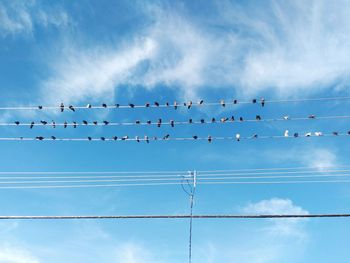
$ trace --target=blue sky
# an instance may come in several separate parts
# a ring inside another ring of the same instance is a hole
[[[21,1],[2,0],[0,6],[0,106],[46,105],[100,103],[142,104],[148,101],[185,101],[203,98],[207,101],[218,101],[223,98],[260,98],[281,99],[344,96],[349,96],[350,60],[350,42],[349,3],[339,0],[336,5],[325,1],[188,1],[41,1],[37,0]],[[348,138],[313,138],[309,140],[261,140],[241,142],[155,142],[150,144],[94,142],[1,142],[0,171],[172,171],[234,169],[306,166],[310,167],[347,165],[349,153]],[[188,224],[186,220],[105,221],[0,221],[0,263],[76,262],[171,263],[184,262],[187,258]],[[312,219],[308,220],[194,220],[193,262],[211,263],[222,262],[280,263],[297,262],[342,262],[348,257],[349,223],[346,219]],[[62,189],[0,189],[0,215],[166,214],[188,213],[189,198],[178,185],[157,187]],[[349,211],[350,192],[348,184],[296,185],[198,185],[194,213],[339,213]],[[254,118],[256,114],[277,118],[286,115],[297,116],[346,115],[350,108],[347,102],[317,102],[304,104],[249,105],[236,107],[192,109],[188,111],[158,110],[89,111],[60,114],[56,111],[0,112],[0,122],[48,119],[62,122],[84,119],[107,119],[123,121],[164,118],[186,120],[190,116],[196,119],[232,115]],[[159,136],[169,133],[181,136],[206,135],[231,136],[237,133],[248,136],[256,132],[260,134],[283,135],[285,130],[304,132],[313,131],[348,131],[347,120],[324,120],[314,122],[244,123],[240,125],[185,126],[173,128],[139,127],[56,129],[56,136],[77,137],[127,134],[131,136],[148,134]],[[51,128],[1,127],[0,137],[52,135]]]

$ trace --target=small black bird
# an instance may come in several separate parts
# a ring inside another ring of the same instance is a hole
[[[30,127],[31,130],[34,126],[35,124],[32,120]]]
[[[226,105],[224,100],[221,100],[220,103],[222,107],[225,107]]]
[[[41,120],[41,123],[44,125],[48,124],[47,123],[47,121]]]
[[[150,103],[146,103],[145,106],[146,107],[150,107]]]
[[[150,125],[152,123],[151,120],[148,120],[147,123],[148,124]]]
[[[220,119],[220,122],[224,123],[229,119],[226,117],[224,117]]]
[[[53,140],[56,140],[56,137],[55,136],[51,136],[52,141]]]
[[[165,140],[169,139],[170,135],[168,134],[164,136],[163,139],[164,140]]]
[[[206,120],[202,119],[199,121],[203,124],[206,122],[204,121]]]
[[[193,103],[191,102],[193,101],[189,101],[187,107],[189,110],[191,108]]]
[[[92,139],[91,137],[87,137],[90,142]]]
[[[38,109],[41,109],[39,110],[43,109],[43,106],[39,105],[41,106],[38,106]]]
[[[56,128],[56,123],[53,119],[52,121],[52,124],[53,128]]]
[[[170,103],[169,105],[169,101],[168,103],[167,101],[165,105],[168,107],[169,107]]]
[[[37,136],[36,139],[39,140],[44,140],[44,137],[40,136]]]
[[[242,123],[244,121],[243,117],[240,117],[239,119]]]
[[[120,104],[115,104],[115,107],[118,108],[120,107]]]
[[[256,115],[256,120],[259,121],[261,120],[261,116],[260,115]]]
[[[235,121],[235,117],[233,116],[231,116],[230,121],[233,122]]]
[[[135,136],[135,140],[138,142],[140,142],[140,140],[139,136]]]
[[[340,134],[336,131],[332,132],[333,135],[338,136]]]
[[[140,124],[142,122],[140,120],[136,120],[135,122],[136,124]]]
[[[130,137],[127,136],[124,136],[123,135],[122,140],[126,140]]]
[[[81,122],[85,125],[88,125],[88,122],[85,120],[84,120]]]
[[[315,119],[317,117],[314,115],[309,115],[308,118],[311,119]]]
[[[193,120],[191,118],[187,121],[191,124],[193,123]]]
[[[294,135],[292,135],[296,138],[300,136],[299,135],[298,133],[294,133]]]
[[[74,112],[75,112],[75,108],[71,105],[70,104],[69,109]]]
[[[252,102],[254,104],[258,101],[255,99],[253,99]]]
[[[107,104],[103,103],[102,106],[103,108],[107,108]]]
[[[117,136],[113,136],[112,139],[116,141],[118,138]]]
[[[195,139],[198,139],[198,137],[199,136],[195,135],[194,134],[193,139],[197,140]]]
[[[153,140],[157,141],[155,140],[158,140],[158,138],[159,137],[155,136],[154,135]]]
[[[350,135],[350,131],[348,131],[347,134]]]
[[[19,121],[15,121],[15,124],[18,125],[21,123]]]
[[[215,123],[216,121],[215,117],[214,119],[213,117],[211,120],[212,123]]]
[[[170,123],[171,127],[174,127],[174,120],[170,120]]]
[[[134,104],[130,103],[129,102],[129,106],[132,108],[136,107],[135,106]]]
[[[73,128],[76,128],[77,126],[77,124],[74,120],[73,124]]]
[[[65,107],[63,103],[61,103],[60,106],[60,111],[63,112],[64,111],[64,107]]]
[[[105,121],[102,122],[106,125],[108,125],[109,123],[111,122],[109,122],[105,120]]]
[[[92,107],[91,104],[87,104],[86,108],[91,108]]]
[[[258,135],[257,134],[253,134],[252,138],[258,138]]]
[[[160,104],[158,102],[154,102],[154,105],[158,107],[159,107]]]
[[[99,138],[103,141],[105,141],[105,137],[101,137]]]
[[[149,142],[149,138],[146,134],[144,137],[144,139],[148,144]]]
[[[157,126],[157,127],[161,127],[162,119],[158,119]]]
[[[265,99],[263,98],[261,98],[261,106],[264,107],[265,105]]]
[[[98,125],[98,122],[97,121],[93,121],[94,126],[95,125]]]
[[[176,111],[178,107],[178,105],[176,101],[175,100],[174,103],[174,107]]]
[[[208,138],[208,142],[211,143],[212,139],[212,138],[209,134]]]
[[[67,128],[68,123],[65,121],[64,124],[64,128]]]
[[[204,102],[204,100],[201,100],[197,103],[200,105],[202,105]]]
[[[236,104],[238,103],[238,100],[236,99],[234,99],[233,103]]]

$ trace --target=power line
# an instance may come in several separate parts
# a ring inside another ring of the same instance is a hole
[[[278,118],[264,118],[260,115],[256,115],[256,117],[252,119],[246,119],[242,117],[235,119],[234,116],[228,117],[224,117],[217,119],[215,118],[195,120],[191,119],[191,118],[185,121],[176,121],[174,120],[164,121],[161,119],[154,121],[149,120],[145,121],[137,120],[133,122],[124,122],[102,121],[83,121],[77,122],[73,121],[69,122],[55,122],[41,121],[21,122],[17,121],[13,122],[0,123],[0,126],[16,126],[14,127],[23,126],[27,126],[32,128],[37,126],[42,127],[65,127],[63,128],[72,127],[76,128],[79,127],[87,127],[91,126],[93,127],[100,126],[98,127],[121,126],[156,126],[160,127],[164,125],[173,127],[179,125],[206,124],[225,124],[257,122],[259,123],[268,122],[275,122],[298,121],[312,121],[316,120],[339,119],[349,119],[350,115],[343,115],[321,116],[309,115],[305,117],[291,117],[288,115]]]
[[[232,99],[222,100],[214,102],[206,102],[203,100],[196,102],[189,101],[180,103],[176,102],[168,103],[170,102],[162,103],[155,102],[153,103],[146,103],[139,105],[132,103],[125,105],[118,104],[108,105],[102,102],[99,106],[88,104],[85,106],[62,105],[52,106],[45,106],[41,105],[35,106],[8,107],[0,107],[0,110],[61,110],[62,112],[66,110],[74,111],[77,109],[81,110],[84,109],[106,109],[145,108],[174,108],[176,109],[181,107],[189,109],[196,106],[200,107],[207,106],[220,106],[225,107],[229,105],[248,104],[260,104],[261,106],[265,106],[265,104],[276,103],[293,103],[325,101],[332,101],[349,100],[350,97],[345,96],[343,97],[334,97],[312,98],[288,99],[280,100],[282,99],[271,100],[267,100],[263,98],[258,99],[244,100]]]
[[[350,214],[346,213],[341,213],[337,214],[260,214],[256,215],[242,214],[223,214],[189,215],[76,215],[68,216],[70,215],[62,216],[46,215],[42,216],[38,215],[23,216],[19,215],[11,216],[0,216],[0,220],[70,220],[95,219],[156,219],[191,219],[189,218],[198,219],[270,219],[303,218],[345,218],[350,217]]]
[[[61,138],[54,136],[48,137],[46,138],[42,136],[32,137],[1,137],[0,141],[127,141],[125,142],[133,141],[140,142],[161,141],[199,141],[204,140],[210,142],[216,140],[232,140],[237,141],[248,140],[271,139],[290,139],[314,137],[322,138],[323,137],[341,137],[350,135],[350,130],[345,133],[335,132],[329,133],[315,132],[314,134],[310,132],[302,134],[296,133],[292,136],[280,135],[262,135],[254,134],[251,136],[242,136],[238,133],[234,136],[214,136],[202,137],[195,135],[191,137],[172,137],[168,134],[163,137],[159,137],[155,136],[151,137],[146,136],[144,137],[135,136],[133,139],[128,136],[119,137],[115,136],[111,138],[106,137],[94,138],[90,137],[84,138]]]

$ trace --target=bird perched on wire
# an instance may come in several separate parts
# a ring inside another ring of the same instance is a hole
[[[174,127],[174,120],[170,120],[170,123],[171,127]]]
[[[187,108],[190,109],[191,108],[193,103],[191,102],[193,101],[189,101],[187,105]]]
[[[119,108],[120,106],[121,105],[117,103],[116,105],[115,103],[115,108]]]
[[[135,140],[138,142],[140,142],[140,140],[139,136],[135,136]]]
[[[263,98],[261,98],[261,106],[264,107],[265,105],[265,99]]]
[[[102,122],[106,125],[108,125],[109,123],[111,122],[109,122],[105,120],[105,121]]]
[[[234,99],[233,103],[236,104],[238,103],[238,100],[236,99]]]
[[[107,108],[107,104],[103,103],[102,106],[103,108]]]
[[[211,120],[212,123],[215,123],[216,121],[215,117],[214,119],[213,117]]]
[[[150,107],[150,103],[147,103],[146,102],[145,107],[149,108],[147,107]]]
[[[204,102],[204,100],[201,100],[197,102],[199,103],[197,104],[202,105]]]
[[[154,104],[157,108],[158,107],[161,105],[157,102],[154,102]]]
[[[166,134],[163,138],[163,140],[165,140],[169,139],[170,135],[168,134]]]
[[[191,124],[193,123],[193,120],[191,118],[187,121]]]
[[[60,111],[63,112],[65,107],[63,103],[61,103],[60,106]]]
[[[85,125],[88,125],[88,122],[85,120],[84,120],[81,122]]]
[[[336,131],[332,132],[333,135],[338,136],[340,134]]]
[[[256,120],[259,121],[261,120],[261,116],[260,115],[256,115]]]
[[[239,119],[242,123],[244,121],[243,117],[240,117]]]
[[[68,124],[65,120],[64,124],[64,128],[67,128]]]
[[[91,137],[87,137],[87,138],[90,142],[92,139]]]
[[[252,138],[254,139],[258,138],[258,134],[253,134]]]
[[[74,112],[75,112],[75,108],[71,105],[70,104],[69,109]]]
[[[41,122],[40,120],[41,124],[46,125],[47,123],[47,121],[41,120]]]
[[[210,144],[212,140],[212,136],[209,135],[207,139]]]
[[[228,119],[227,117],[226,117],[224,117],[220,119],[220,122],[224,123],[229,120]]]
[[[118,137],[117,136],[113,136],[112,138],[114,141],[118,140]]]
[[[144,137],[144,140],[147,142],[145,143],[149,143],[149,138],[146,134]]]
[[[93,121],[94,126],[95,125],[98,125],[98,122],[97,121]]]
[[[284,135],[284,137],[289,137],[289,130],[285,130]]]
[[[206,122],[204,121],[206,120],[202,119],[201,118],[200,123],[204,124]]]
[[[40,136],[37,136],[36,139],[39,140],[44,140],[44,137]]]
[[[51,136],[52,141],[53,140],[56,140],[56,137],[55,136]]]
[[[308,118],[311,119],[315,119],[317,117],[314,115],[309,115]]]
[[[224,100],[221,100],[220,103],[222,107],[225,107],[226,105]]]
[[[294,139],[295,138],[299,137],[299,134],[298,133],[294,133],[293,137],[294,135]]]
[[[305,132],[305,137],[311,137],[312,135],[312,133],[311,132],[307,132],[306,134]]]
[[[43,108],[44,107],[40,105],[39,104],[38,109],[42,110]]]
[[[30,129],[32,129],[34,127],[35,123],[32,121],[30,125]]]
[[[157,123],[157,127],[161,127],[162,120],[163,119],[159,118]]]
[[[129,102],[129,107],[132,108],[136,107],[135,106],[134,104],[130,103]]]
[[[152,123],[151,120],[147,120],[146,124],[147,123],[149,125]]]
[[[137,124],[141,124],[141,121],[140,120],[136,120],[135,123]]]
[[[77,126],[77,122],[73,121],[73,128],[76,128]]]
[[[193,137],[194,140],[197,140],[198,138],[197,134],[196,136],[195,134]]]
[[[177,110],[178,106],[178,104],[175,100],[174,102],[174,109]]]
[[[235,136],[237,141],[240,141],[241,137],[242,136],[238,133],[237,132],[236,136]]]
[[[253,99],[252,102],[254,104],[258,101],[255,99]]]
[[[105,141],[105,137],[101,137],[99,138],[103,141]]]
[[[126,135],[127,136],[123,136],[122,139],[122,140],[126,140],[130,137]]]
[[[88,104],[87,103],[86,108],[91,108],[92,107],[91,104]]]
[[[15,124],[18,125],[21,123],[19,121],[15,121]]]
[[[52,127],[55,128],[56,128],[56,123],[53,119],[52,121]]]

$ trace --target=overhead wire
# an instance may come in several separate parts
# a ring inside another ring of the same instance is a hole
[[[330,97],[310,98],[288,99],[273,99],[269,100],[264,98],[247,100],[231,99],[222,100],[214,102],[206,102],[203,100],[196,102],[191,101],[178,103],[179,102],[171,103],[167,102],[163,104],[164,103],[153,102],[155,103],[145,103],[141,105],[137,105],[133,103],[125,104],[127,105],[115,104],[110,104],[102,103],[98,105],[94,105],[88,104],[85,106],[64,105],[63,102],[61,105],[53,106],[46,106],[42,105],[34,106],[17,106],[19,107],[11,106],[6,107],[4,106],[0,107],[0,110],[53,110],[57,109],[62,111],[69,110],[74,111],[77,109],[113,109],[136,108],[177,108],[181,107],[190,108],[197,106],[201,107],[204,106],[222,106],[242,104],[260,104],[263,106],[270,103],[298,103],[305,102],[328,101],[333,101],[350,100],[350,96],[344,96],[342,97]]]

